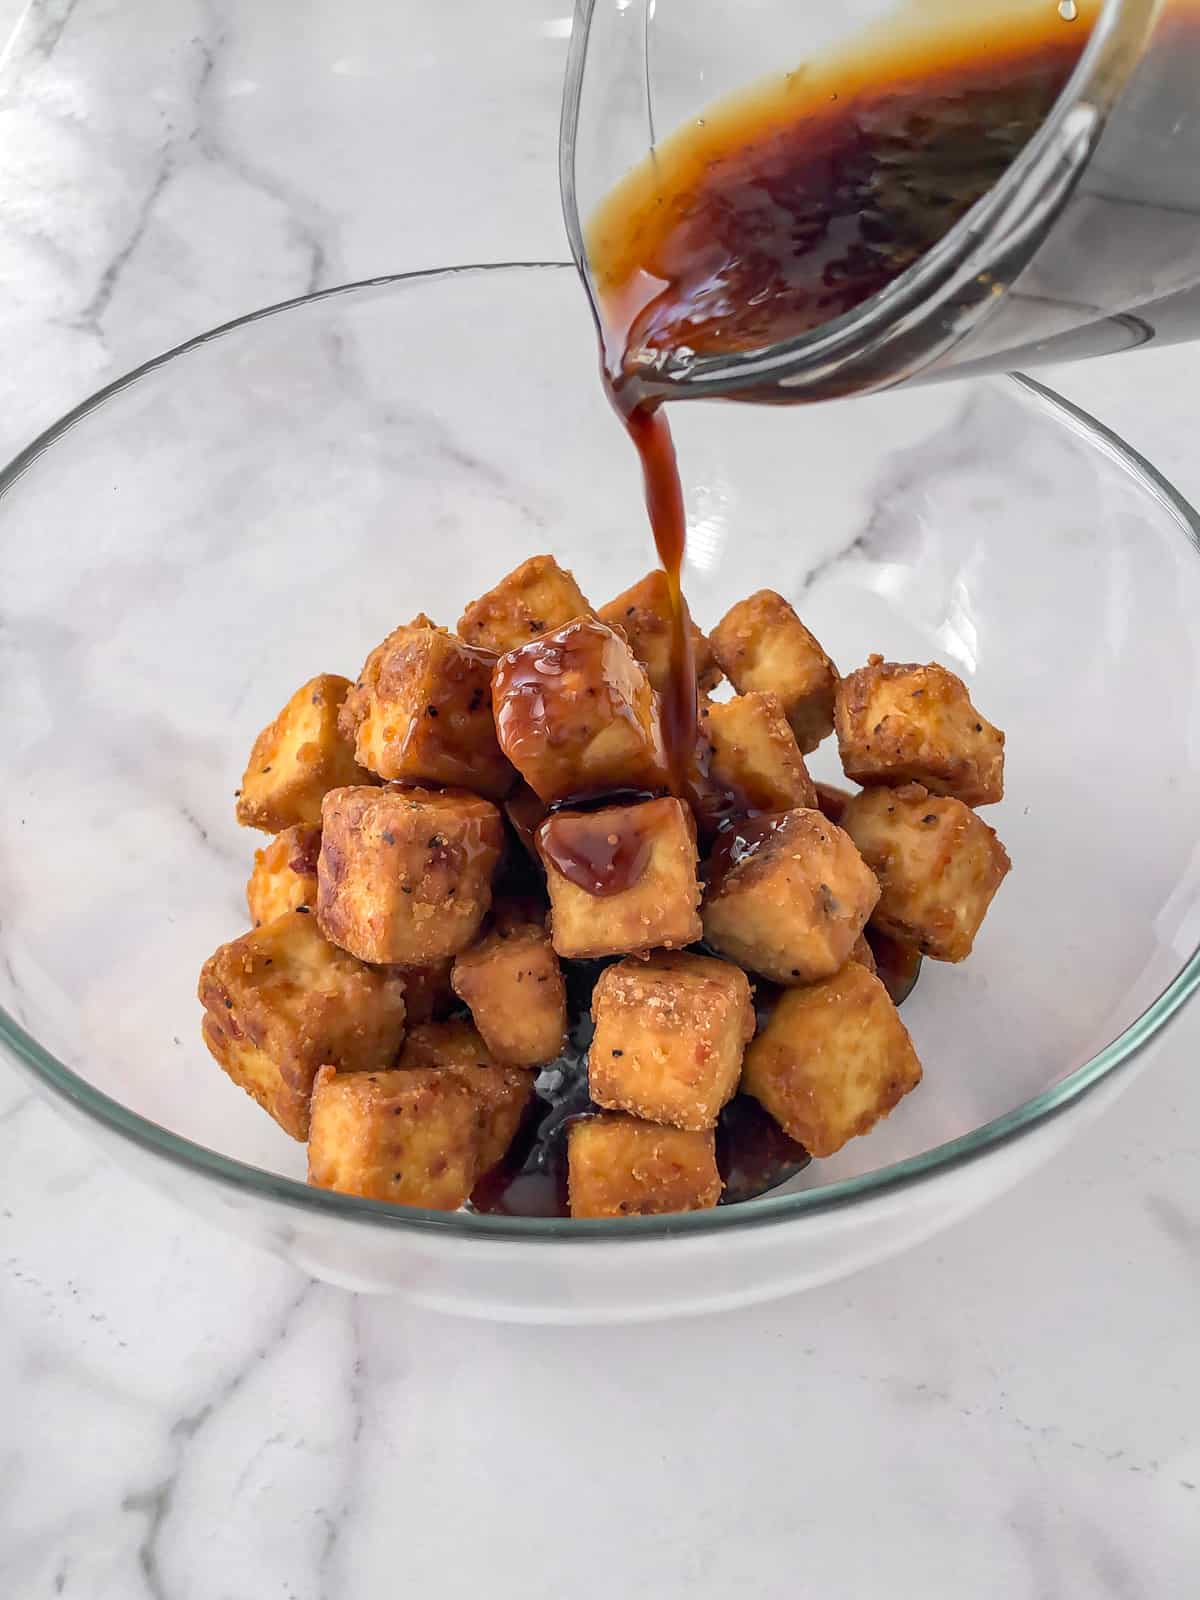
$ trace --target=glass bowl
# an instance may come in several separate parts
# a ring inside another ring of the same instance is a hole
[[[627,1320],[749,1303],[830,1279],[926,1237],[1043,1163],[1124,1084],[1200,979],[1200,720],[1200,566],[1195,515],[1134,452],[1033,382],[996,378],[786,412],[694,403],[674,415],[691,528],[686,587],[702,625],[763,584],[785,592],[845,670],[876,649],[895,659],[944,660],[1008,735],[1007,799],[988,811],[1014,862],[967,964],[929,964],[903,1014],[925,1065],[925,1082],[875,1131],[766,1198],[705,1213],[604,1223],[520,1220],[393,1208],[306,1188],[303,1152],[223,1076],[200,1045],[195,982],[203,958],[247,926],[243,887],[259,837],[235,826],[232,799],[253,737],[301,681],[322,670],[352,674],[384,632],[421,609],[452,625],[463,605],[529,553],[553,550],[599,604],[652,565],[634,454],[601,395],[587,301],[571,267],[528,264],[461,268],[351,286],[268,310],[193,341],[94,397],[40,439],[0,478],[0,698],[7,758],[0,813],[0,1038],[55,1103],[162,1192],[329,1281],[470,1314],[535,1321]],[[830,740],[812,761],[817,776],[838,776]]]

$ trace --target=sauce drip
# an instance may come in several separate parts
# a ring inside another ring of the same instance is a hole
[[[877,30],[857,45],[718,104],[663,143],[605,198],[588,228],[587,249],[602,321],[603,382],[640,456],[649,516],[672,602],[671,684],[661,709],[673,793],[685,799],[696,738],[697,696],[686,606],[679,584],[687,524],[670,426],[644,388],[645,376],[663,356],[720,355],[761,349],[812,331],[885,289],[936,244],[999,179],[1046,118],[1080,56],[1098,10],[1097,0],[1079,0],[1069,16],[1051,4],[1015,6],[980,27],[967,7],[942,7],[933,27]]]
[[[493,678],[493,704],[499,745],[512,762],[525,772],[530,786],[546,805],[589,797],[579,794],[580,755],[596,737],[598,725],[625,721],[638,736],[627,744],[621,768],[610,766],[605,773],[605,792],[616,786],[660,790],[667,780],[658,719],[652,713],[650,685],[619,634],[595,617],[581,617],[534,639],[499,658]]]
[[[671,609],[670,664],[668,685],[660,703],[663,740],[673,794],[686,799],[698,730],[698,697],[691,620],[681,586],[681,573],[686,544],[686,519],[682,488],[673,440],[667,419],[657,407],[647,404],[624,407],[616,383],[606,378],[609,394],[637,450],[642,467],[646,504],[658,556],[667,578]]]
[[[543,854],[563,877],[592,896],[603,897],[625,892],[639,880],[651,857],[652,837],[637,808],[612,808],[589,813],[558,814],[549,818],[538,830],[538,843]]]
[[[736,818],[718,834],[706,866],[707,882],[710,890],[716,891],[730,872],[756,853],[772,838],[786,827],[788,820],[787,814],[755,814]]]

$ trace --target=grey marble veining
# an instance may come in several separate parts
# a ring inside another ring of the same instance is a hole
[[[1191,1593],[1200,1546],[1200,1392],[1193,1349],[1200,1316],[1200,1018],[1176,1024],[1168,1061],[1129,1090],[1112,1116],[1023,1189],[941,1239],[848,1282],[772,1307],[670,1326],[576,1331],[479,1326],[334,1292],[173,1212],[106,1163],[0,1064],[0,1595],[18,1600],[389,1600],[398,1592],[529,1597],[819,1592],[836,1600],[919,1594],[950,1600],[1154,1600]],[[349,278],[457,261],[563,256],[553,158],[567,0],[433,6],[176,0],[33,0],[0,66],[0,450],[7,456],[84,394],[161,349],[255,306]],[[1050,375],[1200,498],[1193,397],[1200,355],[1181,349]],[[830,553],[812,585],[894,530],[877,519]],[[482,460],[481,479],[533,521],[547,513]],[[417,410],[390,420],[427,448],[455,449]],[[180,819],[197,848],[223,848],[203,816]],[[0,595],[0,636],[30,621]],[[357,353],[346,351],[340,372],[353,398]],[[0,0],[0,31],[23,9]]]

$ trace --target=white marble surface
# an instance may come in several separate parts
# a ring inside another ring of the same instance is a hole
[[[0,1065],[0,1596],[94,1600],[369,1600],[402,1592],[526,1597],[814,1592],[839,1597],[1173,1597],[1193,1592],[1200,1545],[1200,1386],[1194,1348],[1200,1312],[1200,1013],[1177,1024],[1164,1061],[1050,1171],[937,1242],[848,1282],[774,1307],[666,1327],[564,1331],[469,1325],[325,1289],[168,1211],[96,1155]],[[567,0],[233,4],[231,0],[34,0],[0,67],[0,452],[8,454],[85,391],[160,348],[251,306],[354,276],[451,261],[561,256],[554,159]],[[1192,396],[1200,352],[1180,349],[1050,375],[1200,498]],[[0,31],[21,9],[0,0]]]

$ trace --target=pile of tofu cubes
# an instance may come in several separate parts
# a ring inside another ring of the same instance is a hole
[[[1003,735],[976,711],[962,682],[942,666],[893,664],[876,657],[844,679],[783,596],[764,590],[735,605],[708,638],[693,628],[700,735],[687,796],[671,792],[659,712],[670,666],[671,608],[665,577],[656,571],[597,612],[551,556],[532,557],[469,607],[452,633],[420,615],[374,648],[355,682],[325,674],[301,686],[255,742],[237,799],[238,821],[274,836],[257,854],[246,894],[253,928],[207,960],[200,979],[204,1041],[222,1069],[307,1149],[311,1184],[405,1206],[455,1210],[505,1154],[529,1110],[537,1071],[560,1055],[569,1021],[562,963],[609,958],[593,990],[587,1088],[597,1110],[568,1129],[569,1209],[574,1217],[612,1217],[710,1208],[721,1198],[713,1129],[735,1092],[748,1094],[814,1156],[828,1156],[869,1129],[921,1080],[921,1065],[863,938],[866,924],[936,960],[963,960],[1009,864],[1003,846],[975,809],[1003,795]],[[636,841],[624,875],[594,886],[562,867],[563,850]],[[835,727],[844,771],[862,790],[818,795],[804,759]],[[504,891],[524,861],[522,894]]]

